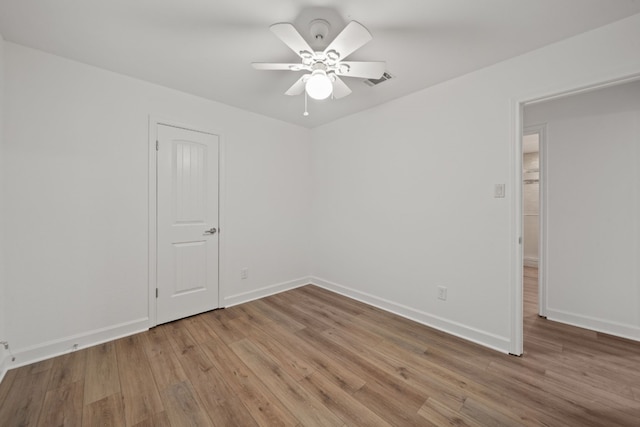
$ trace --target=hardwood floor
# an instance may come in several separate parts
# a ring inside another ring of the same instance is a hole
[[[0,386],[0,426],[278,426],[431,426],[455,425],[488,426],[544,425],[549,426],[640,426],[640,343],[625,340],[541,319],[536,314],[537,298],[536,269],[525,269],[525,353],[523,357],[508,356],[459,339],[313,286],[308,286],[227,309],[214,311],[154,328],[150,331],[9,371]]]

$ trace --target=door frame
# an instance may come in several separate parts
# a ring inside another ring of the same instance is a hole
[[[151,328],[157,325],[156,304],[157,270],[157,155],[156,145],[158,124],[217,136],[219,143],[218,174],[218,301],[221,308],[223,289],[222,277],[225,277],[223,272],[225,248],[224,237],[225,233],[220,232],[224,229],[225,176],[225,146],[223,136],[221,131],[205,126],[196,126],[156,116],[150,114],[148,124],[148,169],[149,173],[148,178],[148,327]]]
[[[521,242],[523,231],[522,150],[522,144],[524,116],[524,107],[529,105],[625,83],[640,80],[640,73],[636,73],[614,77],[608,80],[596,79],[587,84],[560,89],[539,92],[512,98],[510,102],[511,120],[511,141],[510,145],[511,157],[510,177],[512,202],[511,207],[511,257],[510,315],[510,354],[519,356],[523,354],[524,325],[523,316],[523,248]],[[545,212],[541,212],[541,216],[547,217],[548,204],[545,204]],[[548,245],[548,235],[545,235],[545,245]],[[548,267],[548,259],[544,259],[543,263]],[[544,160],[548,166],[548,155]],[[546,141],[549,135],[545,133]],[[545,276],[545,285],[548,283]],[[545,267],[545,271],[549,268]]]

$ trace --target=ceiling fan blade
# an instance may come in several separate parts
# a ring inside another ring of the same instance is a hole
[[[259,70],[278,70],[300,71],[306,68],[302,64],[298,63],[272,63],[254,62],[250,64],[256,69]]]
[[[291,49],[298,55],[302,57],[304,52],[313,53],[313,49],[309,45],[291,23],[278,23],[270,26],[270,30]]]
[[[285,93],[287,95],[291,96],[295,96],[299,95],[304,92],[305,88],[305,82],[306,84],[305,78],[308,74],[305,74],[296,81]]]
[[[362,78],[371,79],[379,79],[384,74],[386,67],[386,62],[366,62],[344,61],[339,63],[338,71],[336,69],[336,74],[341,76]],[[346,66],[341,68],[342,64]]]
[[[348,95],[352,92],[351,90],[344,82],[340,77],[336,76],[335,75],[335,80],[333,83],[333,96],[335,99],[339,99],[344,97]]]
[[[332,50],[336,51],[339,55],[340,60],[344,59],[349,55],[370,41],[372,37],[368,30],[361,24],[355,21],[351,21],[333,41],[329,45],[324,52],[326,53]]]

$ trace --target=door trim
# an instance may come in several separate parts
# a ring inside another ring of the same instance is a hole
[[[225,248],[224,232],[225,226],[224,210],[225,190],[225,146],[222,132],[205,126],[196,126],[157,116],[149,115],[148,130],[148,214],[148,309],[149,329],[157,325],[156,304],[157,270],[157,156],[156,145],[158,124],[217,136],[219,142],[218,187],[218,227],[219,231],[218,238],[219,245],[218,250],[218,296],[219,306],[223,307],[223,272]]]

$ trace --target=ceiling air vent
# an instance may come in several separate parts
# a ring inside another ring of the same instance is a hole
[[[367,79],[363,82],[367,85],[372,87],[377,85],[388,80],[392,79],[394,76],[385,71],[381,78],[377,79]]]

